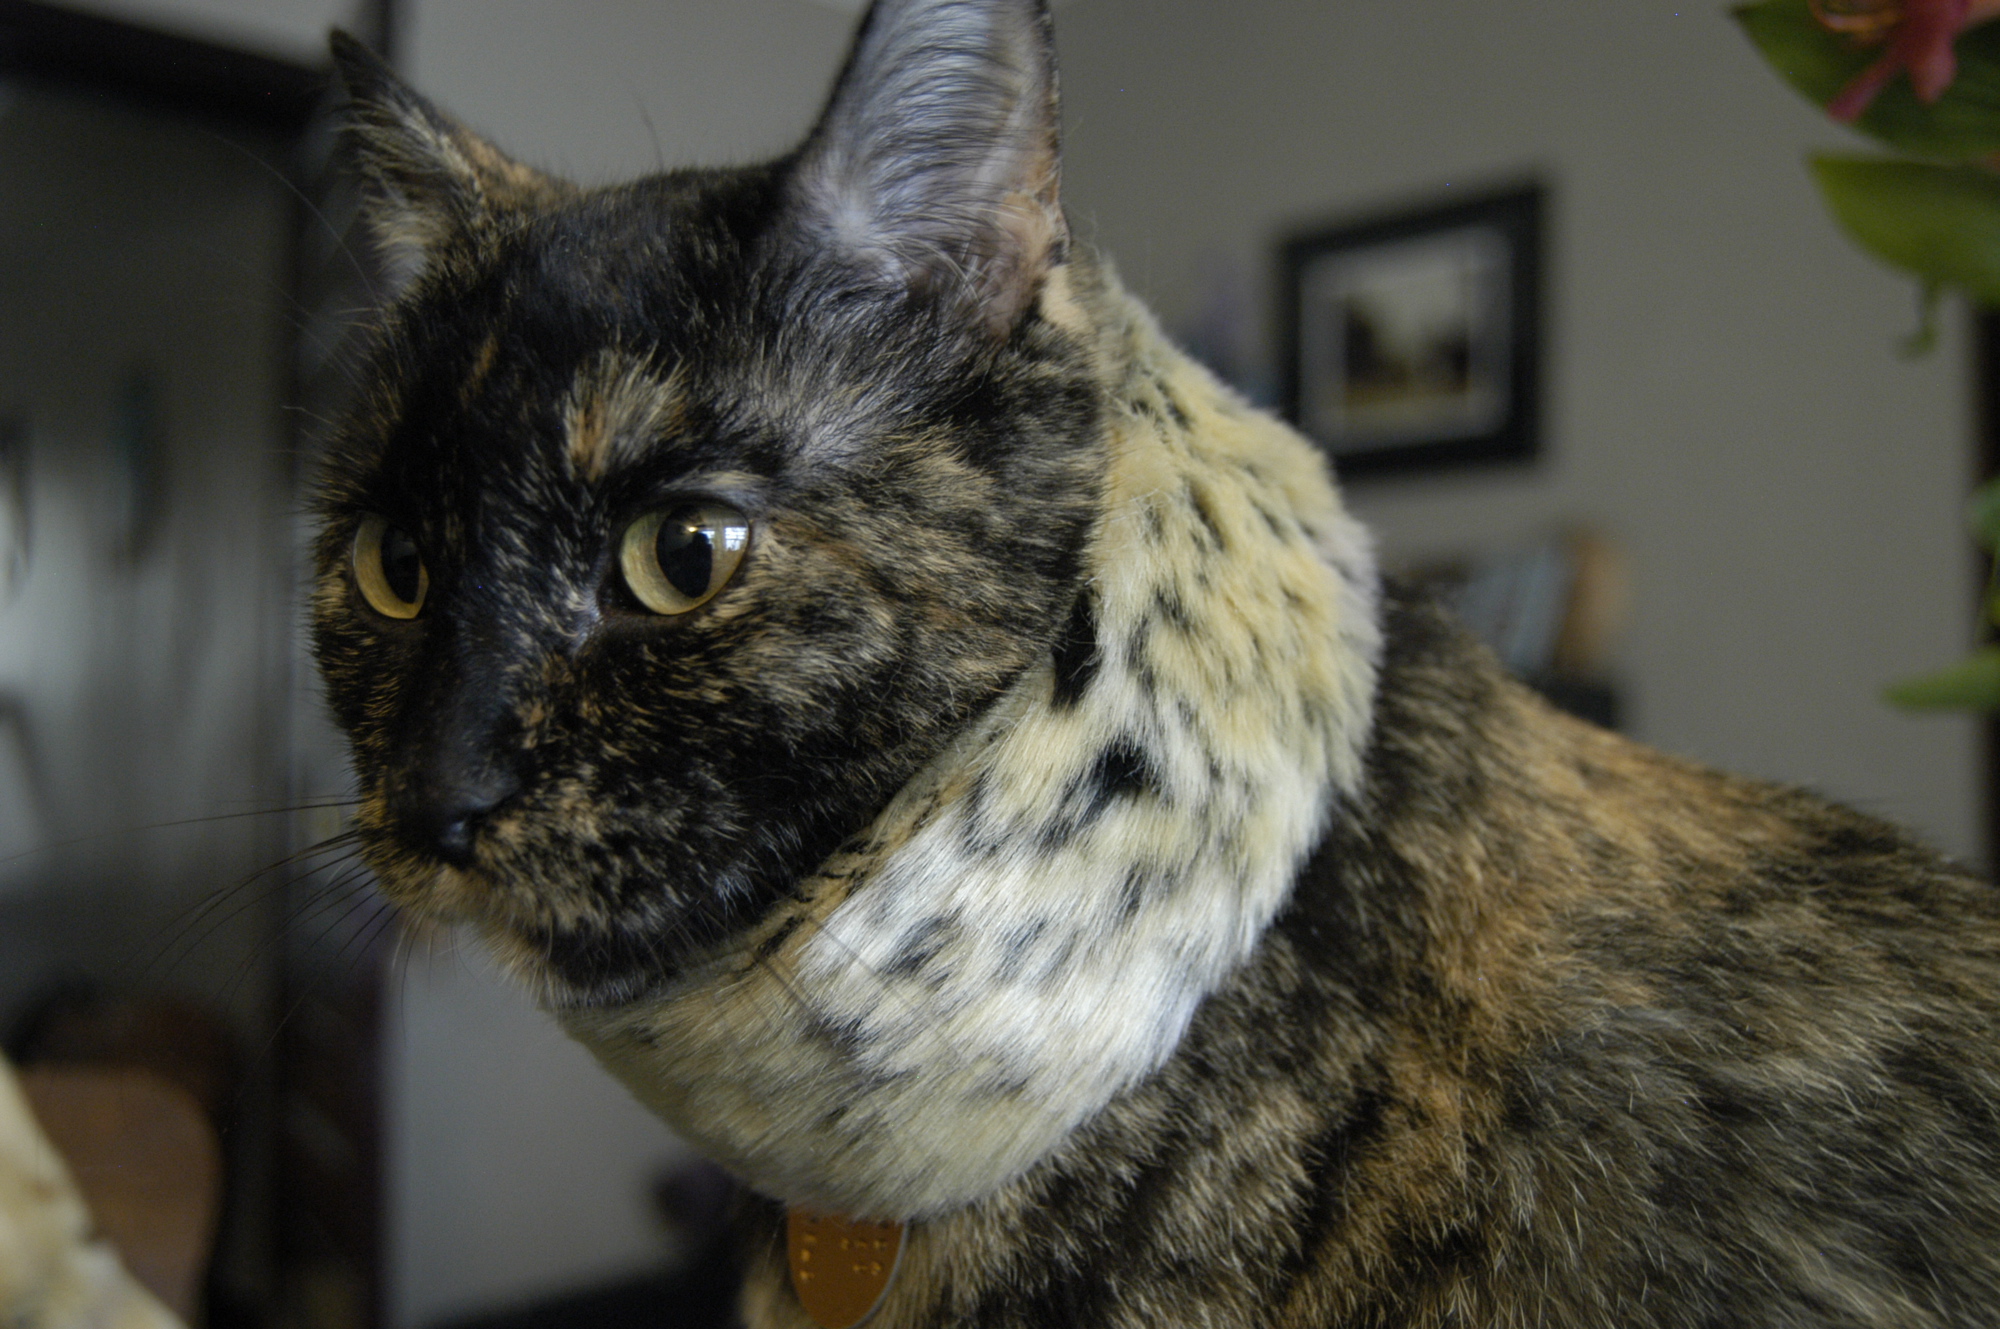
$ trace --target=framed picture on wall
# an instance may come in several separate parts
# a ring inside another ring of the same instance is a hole
[[[1293,235],[1280,246],[1279,338],[1282,402],[1289,418],[1329,453],[1342,476],[1530,459],[1537,453],[1542,190],[1532,185]]]

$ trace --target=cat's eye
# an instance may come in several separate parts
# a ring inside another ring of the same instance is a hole
[[[751,524],[741,511],[718,503],[697,503],[659,510],[641,517],[628,526],[620,541],[619,562],[626,586],[642,606],[660,615],[676,615],[695,609],[718,593],[727,583],[747,552]]]
[[[429,586],[429,575],[414,539],[380,515],[369,515],[359,525],[352,544],[351,559],[355,581],[369,605],[384,616],[397,619],[412,619],[421,611]]]

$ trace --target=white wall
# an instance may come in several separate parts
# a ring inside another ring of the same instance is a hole
[[[542,0],[414,0],[403,21],[407,70],[419,87],[522,159],[585,182],[605,182],[668,166],[731,163],[775,155],[801,136],[818,108],[845,44],[851,18],[807,0],[594,0],[557,4]]]
[[[391,1325],[417,1326],[662,1265],[669,1249],[648,1200],[651,1183],[667,1168],[692,1156],[687,1149],[474,949],[445,943],[435,948],[418,942],[392,979],[385,1020],[389,1037],[387,1169],[391,1223],[389,1294]]]
[[[1911,283],[1876,266],[1836,232],[1804,175],[1804,149],[1845,139],[1765,70],[1718,3],[1406,0],[1399,4],[1094,0],[1062,14],[1069,199],[1133,283],[1174,320],[1202,298],[1203,271],[1219,254],[1262,272],[1281,227],[1435,198],[1532,171],[1553,184],[1546,462],[1532,470],[1354,484],[1349,499],[1394,556],[1420,556],[1505,543],[1573,518],[1596,522],[1624,544],[1634,565],[1634,621],[1621,661],[1635,732],[1658,745],[1721,765],[1811,785],[1913,824],[1950,851],[1976,852],[1975,745],[1970,721],[1896,714],[1878,699],[1884,683],[1953,659],[1969,645],[1974,588],[1959,516],[1970,471],[1967,353],[1956,329],[1928,360],[1902,361],[1892,344],[1914,325]]]

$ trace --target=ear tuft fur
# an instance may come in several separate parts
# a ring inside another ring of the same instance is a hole
[[[559,198],[570,187],[511,159],[441,111],[402,81],[379,57],[351,35],[336,28],[329,38],[331,53],[349,93],[346,124],[350,146],[369,193],[365,217],[384,249],[393,288],[399,293],[434,268],[453,248],[477,249],[505,214],[531,209]]]
[[[1047,273],[1065,257],[1068,235],[1060,204],[1058,95],[1052,31],[1046,0],[875,0],[825,112],[801,153],[793,180],[795,214],[811,236],[869,281],[959,306],[966,317],[992,336],[1004,336],[1033,302]]]

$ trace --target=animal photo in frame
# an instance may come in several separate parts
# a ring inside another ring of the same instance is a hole
[[[1456,463],[1529,460],[1537,454],[1542,190],[1532,184],[1459,202],[1298,233],[1281,244],[1280,330],[1283,403],[1287,416],[1330,455],[1344,475],[1425,468]]]

